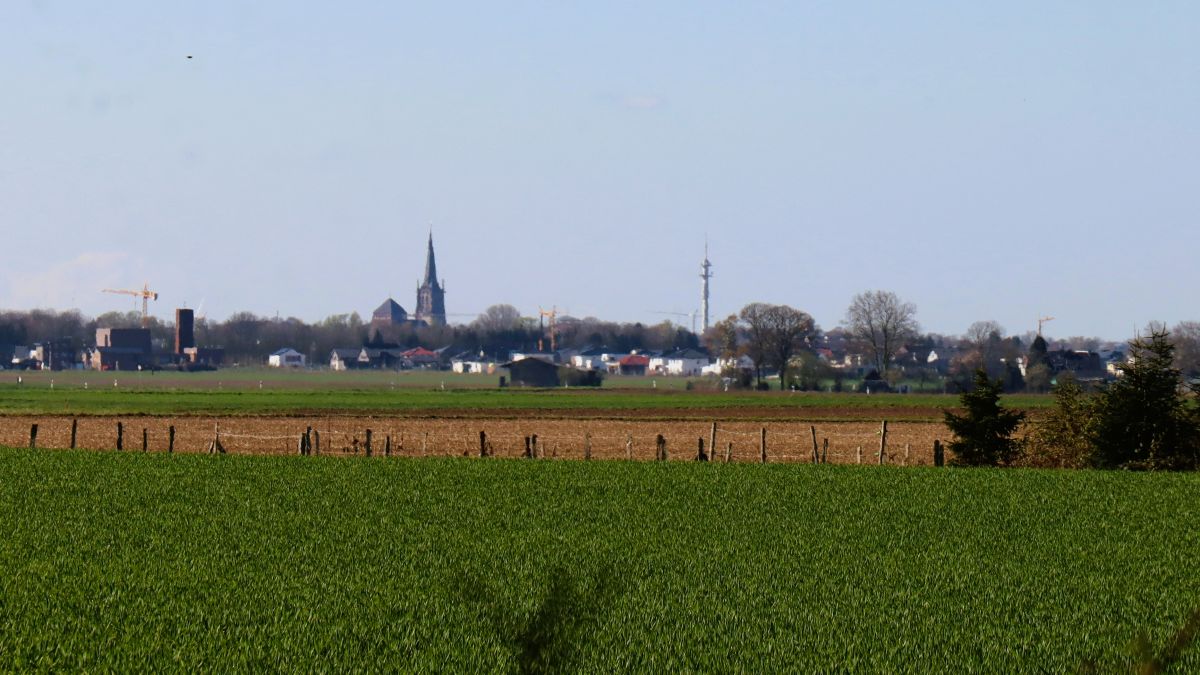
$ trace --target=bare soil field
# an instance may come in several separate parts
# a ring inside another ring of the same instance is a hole
[[[321,454],[345,456],[366,455],[367,429],[371,430],[373,455],[383,456],[390,440],[392,456],[479,455],[479,432],[485,432],[495,457],[520,457],[525,451],[525,437],[537,435],[538,446],[548,458],[583,459],[589,443],[593,459],[625,459],[631,442],[633,459],[650,460],[655,456],[655,436],[663,434],[671,460],[694,460],[700,437],[708,447],[712,420],[718,423],[716,460],[723,461],[728,449],[732,461],[759,461],[760,430],[766,428],[768,461],[812,462],[814,427],[819,451],[827,451],[829,463],[859,462],[859,447],[863,463],[878,462],[880,421],[859,419],[827,421],[815,416],[808,421],[792,419],[749,420],[723,412],[726,416],[690,419],[647,419],[634,415],[621,419],[581,416],[574,410],[571,419],[548,417],[500,417],[493,411],[475,418],[460,410],[453,417],[337,416],[320,417],[284,416],[205,417],[199,416],[0,416],[0,446],[27,447],[31,424],[38,424],[38,448],[69,448],[73,418],[77,420],[77,448],[115,450],[118,421],[123,426],[123,450],[141,452],[144,429],[148,452],[167,451],[169,426],[175,428],[174,452],[204,453],[217,433],[227,452],[238,454],[297,454],[300,435],[312,426]],[[889,420],[886,461],[890,464],[931,465],[933,440],[947,441],[948,433],[941,423],[929,421]]]

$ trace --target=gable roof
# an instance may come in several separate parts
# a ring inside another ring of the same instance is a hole
[[[297,354],[301,354],[296,350],[290,347],[286,347],[278,350],[272,353],[271,356],[281,356],[294,353]]]
[[[390,297],[372,312],[372,321],[376,320],[385,321],[393,323],[404,323],[407,319],[407,311]]]

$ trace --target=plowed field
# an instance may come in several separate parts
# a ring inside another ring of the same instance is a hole
[[[300,435],[310,426],[319,434],[320,454],[364,455],[368,428],[372,433],[372,451],[383,456],[390,436],[393,455],[402,456],[479,454],[479,432],[484,431],[496,457],[517,457],[524,453],[525,437],[535,435],[546,457],[582,459],[589,441],[593,459],[625,459],[630,446],[632,459],[654,459],[656,435],[664,435],[671,459],[695,459],[700,437],[708,447],[712,421],[690,420],[519,418],[428,418],[365,416],[297,417],[270,416],[212,417],[91,416],[78,418],[76,444],[78,448],[116,449],[118,421],[123,426],[123,449],[141,451],[144,429],[148,451],[161,452],[168,448],[168,427],[176,428],[174,451],[188,453],[205,452],[217,432],[226,451],[237,454],[296,454]],[[855,463],[861,447],[863,463],[878,462],[880,421],[718,420],[716,459],[723,460],[728,449],[733,461],[759,461],[760,430],[766,427],[768,461],[812,461],[814,426],[819,450],[826,451],[830,463]],[[889,421],[886,462],[896,464],[932,464],[932,441],[948,439],[945,427],[939,423],[919,421]],[[0,417],[0,446],[27,446],[31,424],[39,424],[37,446],[43,448],[69,448],[72,417]]]

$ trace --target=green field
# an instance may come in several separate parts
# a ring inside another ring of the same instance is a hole
[[[1073,671],[1092,658],[1106,671],[1127,665],[1130,642],[1140,631],[1162,644],[1200,599],[1200,475],[918,468],[440,459],[406,460],[4,451],[0,463],[0,670],[272,670],[533,671],[538,665],[592,671]],[[1200,649],[1192,648],[1177,671],[1200,670]]]
[[[400,414],[425,411],[545,410],[566,412],[583,409],[621,411],[635,410],[762,409],[776,413],[794,408],[799,416],[810,408],[844,409],[850,412],[923,408],[925,417],[940,419],[942,409],[958,405],[958,396],[939,394],[856,394],[852,393],[719,391],[701,387],[688,391],[682,378],[613,378],[601,389],[560,388],[551,390],[499,389],[495,377],[437,372],[286,372],[274,368],[193,373],[97,373],[92,371],[12,373],[0,373],[0,414],[202,414],[206,415],[347,413]],[[1016,395],[1005,398],[1007,405],[1029,409],[1047,407],[1053,400],[1045,395]],[[650,382],[661,382],[670,386],[648,387]]]

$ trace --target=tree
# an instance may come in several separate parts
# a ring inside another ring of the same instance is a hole
[[[975,373],[973,390],[961,394],[960,401],[965,410],[963,415],[957,415],[949,411],[945,411],[945,423],[955,437],[948,446],[955,456],[954,464],[965,466],[1008,466],[1019,456],[1021,445],[1012,436],[1025,417],[1023,412],[1001,408],[999,401],[1003,388],[1003,382],[991,380],[984,369],[980,368]]]
[[[895,293],[876,290],[860,293],[854,297],[847,311],[843,323],[853,342],[870,353],[874,367],[883,374],[891,364],[898,349],[916,336],[919,328],[915,319],[916,309],[914,304],[902,301]]]
[[[746,337],[746,353],[754,363],[758,385],[762,387],[764,369],[771,367],[776,368],[780,375],[780,389],[786,387],[786,375],[792,358],[812,334],[815,328],[815,322],[809,314],[786,305],[775,305],[764,303],[751,303],[742,309],[739,316],[745,327]]]
[[[753,362],[755,370],[756,386],[762,387],[764,370],[767,364],[767,355],[769,351],[769,330],[766,315],[768,305],[764,303],[750,303],[742,308],[738,316],[745,327],[746,337],[745,354]]]
[[[1101,468],[1183,469],[1196,467],[1200,458],[1200,420],[1181,393],[1181,372],[1175,365],[1174,347],[1166,330],[1156,327],[1146,336],[1130,341],[1130,361],[1120,365],[1120,377],[1100,393],[1095,408],[1096,420],[1091,465]]]
[[[1054,390],[1055,406],[1036,422],[1026,462],[1035,466],[1061,468],[1081,468],[1087,465],[1091,456],[1095,422],[1094,399],[1088,396],[1070,373],[1064,373]],[[1045,368],[1043,364],[1034,368]]]
[[[712,355],[723,361],[735,362],[739,354],[739,335],[738,316],[731,315],[726,318],[717,322],[705,333],[704,338],[706,347]]]
[[[515,330],[519,326],[521,318],[519,310],[510,304],[496,304],[488,307],[475,319],[471,326],[477,330],[488,333],[497,333]]]
[[[771,305],[766,312],[769,334],[767,361],[778,370],[780,377],[780,389],[783,390],[787,384],[787,375],[793,356],[806,345],[815,328],[815,322],[809,314],[786,305]]]
[[[1192,321],[1182,321],[1171,329],[1171,337],[1176,348],[1175,355],[1175,365],[1186,377],[1195,377],[1200,375],[1200,322]]]

